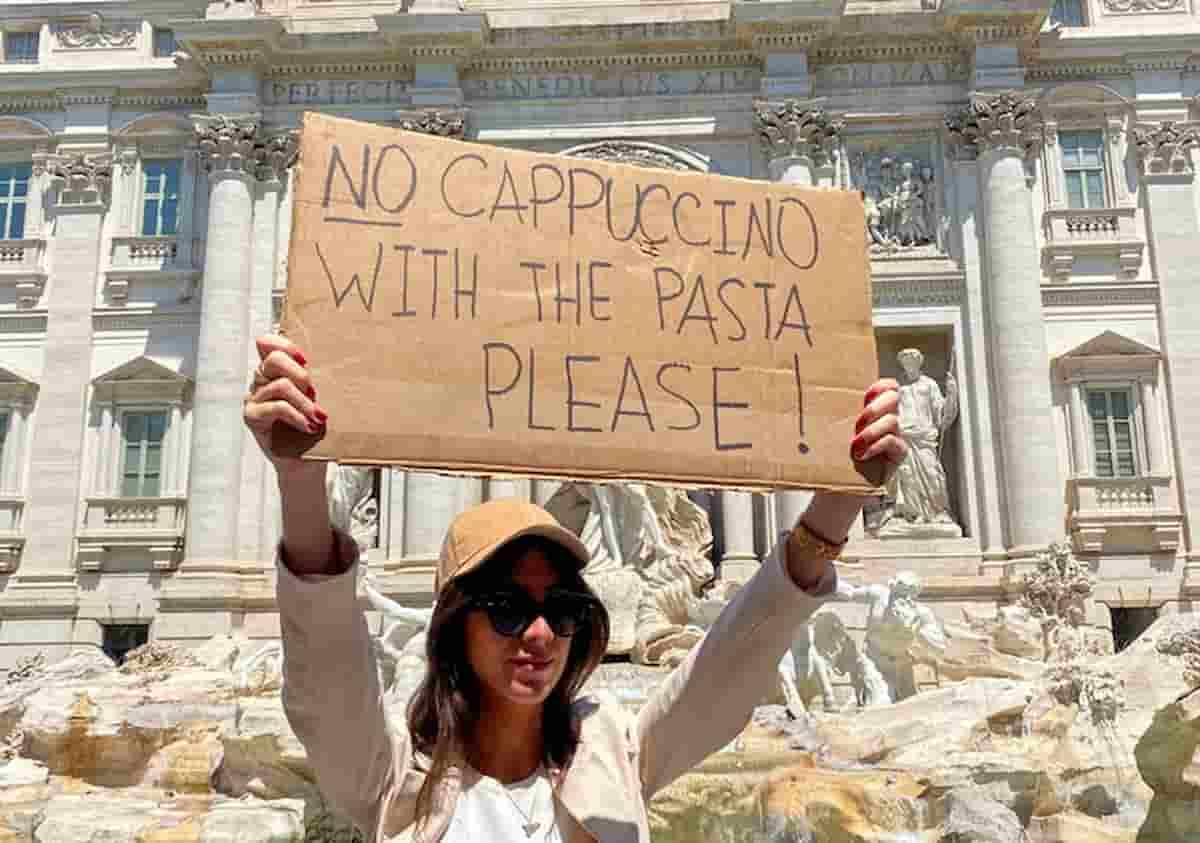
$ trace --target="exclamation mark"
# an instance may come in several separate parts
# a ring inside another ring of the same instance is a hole
[[[800,373],[799,358],[798,353],[793,353],[793,369],[795,381],[797,400],[796,398],[798,432],[799,436],[798,447],[799,454],[808,454],[809,448],[805,441],[805,437],[803,403],[803,387]]]

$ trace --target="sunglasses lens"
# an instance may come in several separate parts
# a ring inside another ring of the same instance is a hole
[[[529,618],[528,612],[521,606],[513,601],[502,599],[489,602],[486,609],[490,622],[497,633],[506,637],[514,637],[520,634],[528,626]]]
[[[545,607],[547,621],[556,635],[562,637],[572,637],[587,623],[589,608],[585,601],[570,597],[560,597]]]

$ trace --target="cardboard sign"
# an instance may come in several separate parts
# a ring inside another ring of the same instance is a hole
[[[649,481],[704,486],[867,490],[879,485],[878,466],[854,464],[848,451],[864,390],[877,376],[862,203],[855,194],[517,151],[450,140],[310,113],[305,115],[297,167],[284,333],[307,353],[319,399],[331,417],[323,438],[285,435],[281,449],[345,463],[388,464],[436,471]]]

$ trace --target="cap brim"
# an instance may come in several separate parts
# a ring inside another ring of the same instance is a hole
[[[585,545],[575,534],[561,526],[550,524],[537,524],[514,532],[503,539],[481,549],[464,561],[454,575],[445,581],[450,582],[482,567],[503,547],[511,542],[524,537],[537,536],[553,541],[568,551],[576,563],[576,571],[582,571],[590,560],[590,555]],[[441,583],[442,588],[447,583]]]

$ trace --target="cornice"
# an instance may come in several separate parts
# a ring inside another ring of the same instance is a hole
[[[343,61],[301,62],[273,65],[267,68],[264,74],[265,79],[306,78],[330,76],[387,76],[399,79],[412,77],[414,70],[413,63],[403,61],[365,60]]]
[[[868,43],[824,43],[809,51],[808,64],[836,64],[866,62],[959,60],[967,57],[963,43],[950,39],[906,39],[902,41],[880,41]]]
[[[1088,80],[1098,78],[1127,77],[1131,71],[1130,66],[1118,59],[1072,62],[1059,62],[1027,65],[1025,71],[1026,81],[1045,81],[1050,82],[1076,80]]]
[[[615,68],[677,68],[733,66],[761,66],[762,60],[757,52],[729,50],[682,53],[650,53],[572,56],[568,55],[529,57],[506,56],[477,58],[464,65],[462,70],[469,73],[533,73],[572,70],[591,70]]]
[[[1048,285],[1043,284],[1041,288],[1042,304],[1046,307],[1089,307],[1135,305],[1153,305],[1159,301],[1159,290],[1156,283],[1078,283],[1074,284]]]

